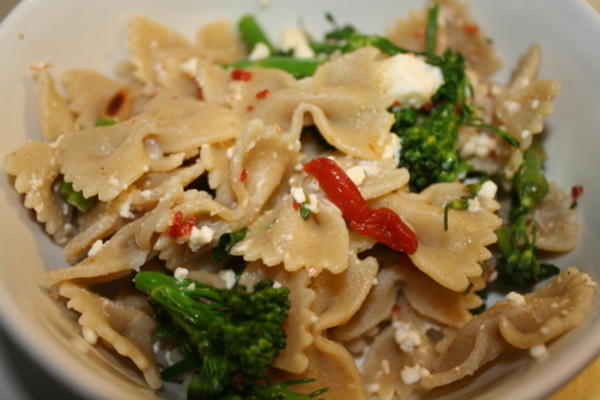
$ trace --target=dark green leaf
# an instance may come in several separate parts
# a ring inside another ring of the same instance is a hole
[[[221,235],[221,236],[216,247],[212,249],[212,258],[216,261],[220,261],[224,259],[229,253],[235,244],[239,242],[244,239],[249,230],[247,227],[241,230],[234,232]]]

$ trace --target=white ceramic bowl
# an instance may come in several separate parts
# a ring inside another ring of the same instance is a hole
[[[40,138],[37,105],[27,66],[39,60],[51,60],[55,73],[74,67],[92,68],[109,74],[116,62],[126,58],[125,29],[129,15],[141,13],[191,36],[199,25],[217,18],[235,19],[244,12],[255,12],[274,38],[282,28],[302,21],[311,32],[319,33],[325,29],[323,11],[332,11],[341,22],[352,22],[365,32],[379,32],[411,8],[424,5],[420,0],[341,1],[325,0],[284,1],[276,0],[264,11],[257,0],[235,1],[203,0],[113,0],[93,1],[71,0],[28,0],[22,2],[0,27],[0,157],[29,140]],[[576,251],[557,260],[560,265],[578,265],[600,282],[600,212],[597,207],[600,191],[595,174],[600,170],[600,113],[598,109],[600,102],[600,17],[585,0],[481,0],[470,5],[476,18],[493,39],[506,66],[510,67],[532,42],[539,42],[544,50],[541,76],[561,80],[563,88],[549,121],[546,147],[549,154],[548,175],[564,185],[583,184],[586,190],[581,206],[584,217],[583,241]],[[105,352],[90,350],[82,342],[73,317],[43,294],[37,284],[44,270],[62,266],[64,262],[59,248],[53,245],[27,211],[21,207],[21,199],[12,189],[8,177],[3,174],[0,180],[0,309],[3,325],[35,359],[69,385],[88,397],[114,399],[152,398],[136,373],[115,367]],[[567,381],[600,352],[600,309],[595,307],[585,323],[552,344],[549,358],[541,363],[526,361],[501,363],[445,398],[510,399],[540,399]],[[505,69],[498,79],[507,78],[509,72]]]

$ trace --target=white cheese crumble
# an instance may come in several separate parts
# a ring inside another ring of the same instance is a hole
[[[85,341],[92,345],[96,344],[98,339],[98,337],[96,333],[93,329],[87,327],[83,327],[82,330],[82,336]]]
[[[438,89],[443,83],[443,76],[440,68],[426,63],[423,59],[411,54],[399,54],[390,57],[382,62],[383,68],[382,73],[384,85],[387,85],[387,92],[393,99],[398,101],[403,106],[411,106],[419,108],[428,102]]]
[[[408,323],[400,321],[396,321],[393,325],[395,329],[394,338],[396,342],[400,347],[403,352],[407,353],[411,353],[414,349],[422,343],[422,339],[419,331],[415,329]]]
[[[130,208],[131,204],[131,203],[130,199],[122,204],[119,210],[119,215],[124,218],[128,219],[132,219],[135,218],[135,214],[131,212]]]
[[[539,359],[546,356],[548,352],[546,346],[543,344],[539,345],[537,345],[532,347],[529,349],[530,355],[534,358]]]
[[[220,271],[218,275],[225,283],[226,289],[230,289],[234,287],[236,283],[236,278],[235,273],[232,269],[228,269],[226,270]]]
[[[528,139],[531,135],[531,132],[528,130],[524,130],[521,132],[521,136],[523,140],[524,140]]]
[[[516,306],[521,306],[525,304],[525,297],[520,294],[513,291],[509,293],[508,293],[506,297],[509,302]]]
[[[357,185],[361,185],[366,177],[366,175],[365,171],[363,167],[359,165],[351,167],[347,171],[346,169],[346,173],[351,180]]]
[[[230,159],[233,157],[234,152],[234,148],[233,146],[228,148],[227,147],[226,154],[227,158]]]
[[[520,104],[517,102],[509,100],[505,100],[504,104],[509,112],[512,113],[513,113],[517,112],[520,108]]]
[[[379,391],[380,389],[380,385],[377,383],[373,383],[365,385],[365,390],[369,393],[375,393]]]
[[[265,43],[261,42],[257,43],[248,57],[249,61],[255,61],[264,58],[268,57],[270,55],[270,51],[268,47]]]
[[[479,200],[480,199],[474,198],[468,200],[468,211],[471,212],[477,212],[481,211],[481,204]]]
[[[214,237],[214,230],[208,226],[204,225],[199,230],[196,226],[192,227],[189,237],[189,246],[192,251],[196,251],[205,244],[206,244],[212,241]]]
[[[92,245],[87,254],[89,258],[91,256],[92,256],[96,254],[100,251],[104,244],[102,240],[103,239],[97,239]]]
[[[464,158],[472,156],[476,156],[482,158],[487,157],[492,150],[496,147],[496,141],[490,136],[484,133],[480,133],[470,137],[462,146],[460,152],[462,157]]]
[[[492,200],[495,198],[497,191],[497,186],[493,181],[489,180],[486,180],[482,185],[480,189],[477,194],[478,197],[482,200]]]
[[[179,267],[177,267],[174,272],[174,277],[179,281],[181,281],[187,278],[189,274],[189,270],[185,268]]]
[[[158,141],[152,138],[148,138],[144,140],[144,145],[145,149],[148,154],[148,155],[151,160],[156,160],[161,158],[163,154],[162,149],[159,142]]]
[[[399,161],[401,148],[401,143],[399,135],[390,134],[388,137],[388,141],[385,145],[383,149],[382,158],[387,159],[393,159],[396,165]]]
[[[319,204],[318,197],[314,194],[309,194],[308,198],[308,202],[309,203],[304,206],[312,213],[317,214],[319,211]]]
[[[291,190],[291,194],[293,198],[296,203],[301,204],[305,202],[306,200],[306,196],[303,189],[300,187],[293,187]]]
[[[281,46],[284,51],[292,50],[295,57],[302,58],[309,58],[314,57],[314,53],[308,43],[307,37],[303,31],[297,28],[285,28],[282,34],[282,44]]]
[[[418,367],[417,366],[413,367],[406,366],[401,370],[401,375],[402,379],[405,384],[410,385],[418,382],[421,378]]]
[[[405,366],[401,372],[402,379],[405,384],[410,385],[418,382],[422,378],[430,376],[432,374],[426,368],[420,367],[417,363],[414,367]]]
[[[377,278],[373,278],[372,283],[373,286],[377,286],[379,284],[379,280]]]
[[[533,99],[530,104],[530,107],[535,110],[539,105],[540,104],[539,100],[535,99]]]
[[[144,199],[147,200],[152,196],[153,192],[150,190],[142,190],[144,191],[140,192],[140,196]]]
[[[198,58],[194,57],[179,65],[180,70],[192,77],[196,75],[198,64]]]
[[[278,289],[282,287],[282,284],[276,280],[274,280],[273,284],[273,288]]]

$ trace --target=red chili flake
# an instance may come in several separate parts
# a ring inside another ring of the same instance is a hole
[[[301,205],[301,204],[297,202],[293,199],[292,200],[292,205],[294,209],[294,210],[298,211],[300,209]]]
[[[416,31],[412,33],[413,37],[418,38],[419,38],[419,39],[424,37],[424,33],[419,31]]]
[[[249,112],[253,111],[255,107],[251,105],[248,105],[247,107],[247,111]]]
[[[118,114],[126,100],[126,94],[125,90],[120,90],[115,93],[107,105],[105,112],[107,116],[112,117],[116,116]]]
[[[425,112],[426,112],[430,111],[433,106],[433,103],[431,102],[429,102],[427,103],[421,107],[421,110]]]
[[[198,87],[196,91],[195,96],[197,100],[202,100],[204,99],[203,90],[201,87]]]
[[[400,314],[401,310],[401,309],[400,305],[396,304],[392,307],[392,312],[396,314]]]
[[[571,192],[572,202],[570,208],[573,209],[577,207],[579,199],[583,193],[585,188],[581,185],[576,185],[571,188]]]
[[[240,173],[240,174],[239,178],[241,182],[246,182],[248,177],[248,171],[245,169],[243,169]]]
[[[454,113],[458,115],[460,115],[462,111],[462,108],[460,104],[456,104],[454,109]]]
[[[240,81],[248,81],[252,79],[252,75],[251,72],[241,69],[235,69],[231,71],[231,77],[233,80]]]
[[[256,98],[259,99],[264,99],[268,97],[270,93],[269,89],[264,89],[256,94]]]
[[[167,229],[166,233],[173,238],[177,238],[189,235],[196,222],[196,218],[194,217],[183,218],[183,214],[181,211],[177,211],[174,215],[171,223]]]
[[[478,32],[479,30],[479,26],[475,24],[464,24],[463,27],[464,32],[468,34],[474,34]]]
[[[343,170],[331,159],[320,157],[312,160],[304,164],[304,171],[316,178],[329,200],[333,202],[340,210],[351,227],[361,234],[369,236],[395,250],[411,254],[417,250],[418,240],[414,232],[402,220],[395,212],[387,208],[371,209],[356,186]]]
[[[392,106],[399,106],[401,103],[397,100],[395,100],[392,104]]]

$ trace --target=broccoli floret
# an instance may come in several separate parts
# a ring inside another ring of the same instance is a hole
[[[193,372],[188,391],[188,398],[200,400],[233,399],[309,399],[323,392],[319,391],[306,395],[290,392],[285,388],[296,382],[273,385],[266,384],[268,368],[272,365],[280,350],[284,348],[286,336],[282,326],[290,307],[288,296],[290,290],[286,287],[274,288],[272,280],[264,280],[257,284],[252,292],[248,292],[244,286],[236,285],[231,289],[219,289],[188,279],[178,280],[160,272],[140,272],[134,277],[136,288],[152,297],[150,303],[158,323],[157,332],[158,337],[172,340],[183,355],[183,360],[163,371],[163,378],[172,379],[186,372]]]
[[[97,202],[97,196],[86,198],[81,191],[74,190],[72,183],[64,181],[59,184],[58,188],[58,192],[64,199],[67,203],[77,208],[81,212],[86,212],[92,209]]]
[[[542,170],[543,156],[538,149],[531,147],[525,151],[523,163],[513,178],[513,183],[516,193],[516,197],[506,225],[501,227],[497,232],[500,255],[498,261],[498,284],[505,289],[528,289],[534,284],[558,273],[559,269],[554,265],[540,262],[535,244],[536,238],[537,225],[532,215],[531,208],[545,197],[549,190],[547,181]]]

